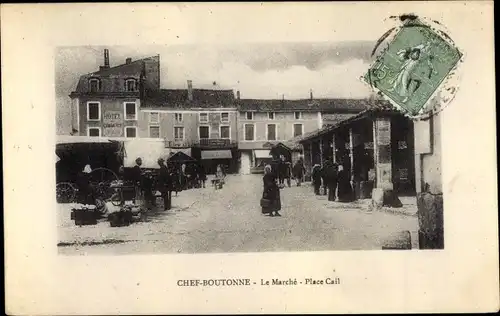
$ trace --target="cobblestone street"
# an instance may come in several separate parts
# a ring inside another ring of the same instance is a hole
[[[59,204],[59,253],[64,254],[124,254],[147,253],[194,253],[237,252],[337,250],[380,250],[384,239],[396,232],[407,230],[411,232],[413,248],[418,248],[417,236],[418,224],[417,217],[399,212],[376,211],[370,212],[366,201],[350,203],[328,202],[325,196],[314,196],[311,186],[307,183],[300,187],[293,186],[282,190],[282,217],[269,217],[260,213],[259,200],[262,192],[261,175],[235,175],[229,176],[226,184],[222,190],[216,190],[211,187],[180,192],[178,196],[173,198],[173,209],[167,212],[161,211],[151,213],[146,222],[135,223],[127,227],[109,227],[109,223],[105,221],[93,226],[76,227],[70,219],[68,205]]]

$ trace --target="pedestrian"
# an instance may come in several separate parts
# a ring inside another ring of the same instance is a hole
[[[287,166],[286,161],[284,155],[280,155],[280,159],[278,163],[278,169],[279,185],[282,187],[284,187],[284,182],[286,178],[287,168]]]
[[[338,200],[341,202],[350,202],[354,201],[353,191],[352,189],[351,180],[348,173],[345,169],[343,165],[339,165],[338,180]]]
[[[223,188],[222,187],[224,183],[224,173],[221,165],[219,164],[216,169],[216,177],[217,183],[215,184],[219,186],[219,188]]]
[[[320,195],[321,181],[322,181],[321,176],[321,167],[319,164],[315,164],[312,169],[311,176],[312,174],[312,181],[315,195]]]
[[[198,167],[199,177],[199,179],[203,188],[205,188],[205,183],[207,179],[206,173],[204,168],[203,165],[200,164]]]
[[[96,205],[95,191],[93,187],[90,182],[90,166],[86,165],[82,171],[78,173],[76,181],[77,187],[78,189],[76,197],[77,203],[88,205]]]
[[[331,201],[335,201],[336,197],[337,181],[337,175],[338,171],[337,169],[337,165],[328,160],[325,164],[326,165],[325,172],[325,186],[327,187],[328,191],[328,200]]]
[[[144,193],[145,206],[148,210],[155,206],[156,202],[156,200],[155,196],[153,192],[153,179],[152,175],[150,171],[145,171],[143,174],[142,184],[142,188]]]
[[[178,196],[178,192],[181,191],[180,177],[180,173],[177,167],[173,165],[171,165],[169,169],[169,171],[171,178],[172,187],[172,191],[175,191],[176,195],[177,196]]]
[[[323,165],[321,169],[322,189],[322,194],[320,191],[320,195],[326,195],[327,195],[327,182],[328,174],[330,166],[330,162],[327,160],[326,160]]]
[[[164,210],[170,210],[171,208],[171,179],[169,171],[167,167],[163,158],[159,158],[161,159],[158,159],[158,164],[160,167],[157,183],[158,187],[158,191],[160,191],[162,197],[164,202]]]
[[[180,188],[181,190],[185,190],[187,189],[187,185],[186,168],[186,164],[182,164],[181,167],[179,174],[180,182],[179,180]]]
[[[141,167],[142,165],[142,160],[139,156],[135,161],[136,165],[132,168],[131,177],[131,179],[133,183],[135,191],[135,196],[134,203],[137,203],[142,200],[142,182],[143,172]]]
[[[282,215],[278,212],[282,209],[281,208],[280,190],[276,182],[276,176],[273,174],[271,165],[266,165],[264,169],[263,184],[263,193],[261,201],[262,214],[269,214],[273,217]]]
[[[295,164],[293,167],[293,175],[296,181],[297,185],[297,186],[301,186],[301,184],[303,177],[305,173],[305,168],[301,157]]]

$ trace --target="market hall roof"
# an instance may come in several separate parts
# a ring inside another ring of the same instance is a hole
[[[369,108],[351,117],[336,124],[332,125],[328,125],[322,128],[303,135],[301,139],[297,142],[302,143],[310,140],[328,133],[339,128],[344,127],[355,121],[379,114],[394,115],[402,115],[399,111],[395,110],[393,106],[389,102],[385,101],[378,101]]]
[[[375,103],[382,103],[387,101],[364,99],[351,99],[333,98],[331,99],[300,99],[296,100],[278,99],[244,99],[236,100],[239,111],[272,112],[292,112],[296,111],[311,112],[340,112],[357,113],[367,109]]]
[[[176,109],[183,108],[187,109],[192,108],[230,108],[235,107],[235,98],[233,90],[205,89],[192,89],[192,100],[190,100],[189,91],[188,89],[161,89],[159,90],[146,90],[141,105],[142,108],[169,108]]]

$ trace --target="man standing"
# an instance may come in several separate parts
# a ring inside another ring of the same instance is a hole
[[[160,192],[164,202],[164,210],[170,210],[171,208],[171,179],[169,171],[167,167],[163,158],[158,159],[158,161],[160,168],[158,178],[158,188]]]
[[[135,203],[141,200],[142,200],[142,171],[141,167],[142,163],[142,159],[140,157],[135,160],[136,164],[132,169],[132,176],[131,174],[132,179],[135,189]]]
[[[287,166],[284,155],[280,155],[280,159],[278,163],[278,172],[279,184],[280,186],[284,186],[284,183],[286,175],[287,170]]]
[[[337,175],[338,171],[337,169],[337,165],[332,162],[329,159],[325,164],[325,184],[328,188],[328,200],[331,201],[335,201],[336,197],[337,181]]]

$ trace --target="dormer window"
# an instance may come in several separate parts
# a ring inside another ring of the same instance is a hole
[[[92,78],[90,79],[89,80],[89,91],[92,92],[99,92],[101,89],[101,83],[99,79],[97,78]]]
[[[126,79],[125,84],[125,90],[128,92],[133,92],[137,91],[137,84],[136,79]]]

